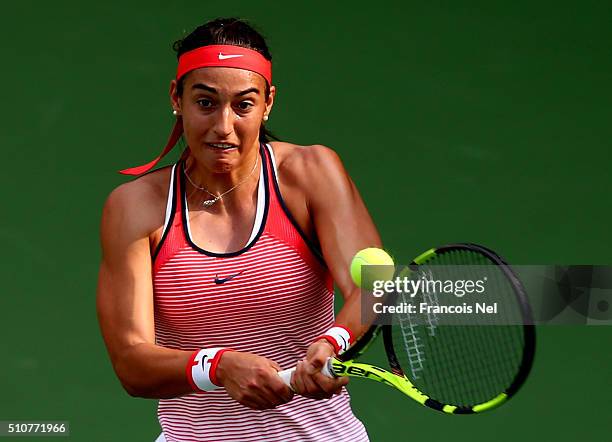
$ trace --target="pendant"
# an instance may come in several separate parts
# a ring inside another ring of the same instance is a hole
[[[213,204],[217,202],[219,198],[215,198],[213,199],[209,199],[202,202],[203,206],[208,207],[212,206]]]

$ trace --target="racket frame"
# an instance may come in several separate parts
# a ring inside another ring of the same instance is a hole
[[[516,393],[524,383],[532,367],[535,354],[535,327],[533,323],[533,315],[523,285],[506,261],[494,252],[483,246],[471,243],[455,243],[428,250],[413,260],[409,267],[413,269],[426,262],[435,255],[456,250],[465,250],[476,251],[490,260],[492,264],[499,266],[512,285],[523,319],[523,334],[524,342],[522,358],[517,372],[513,380],[506,390],[484,402],[467,406],[460,406],[443,403],[420,391],[405,374],[400,365],[393,346],[392,331],[392,325],[373,325],[344,353],[328,360],[328,369],[335,376],[346,376],[370,379],[392,386],[421,404],[435,410],[449,414],[474,414],[490,410],[500,406]],[[374,365],[354,361],[361,356],[376,339],[382,330],[384,346],[390,368],[390,371]]]

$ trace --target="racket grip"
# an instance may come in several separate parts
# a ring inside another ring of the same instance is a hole
[[[278,374],[281,379],[285,384],[286,385],[292,389],[293,389],[291,385],[291,378],[296,369],[295,367],[287,369],[278,372]]]
[[[321,373],[331,378],[335,378],[338,377],[334,374],[332,364],[332,358],[328,357],[326,362],[322,368]]]
[[[287,369],[278,372],[279,376],[286,385],[292,388],[291,383],[291,378],[296,369],[295,367]],[[328,377],[333,378],[338,377],[333,373],[332,364],[332,359],[333,358],[329,357],[326,362],[321,369],[321,373]]]

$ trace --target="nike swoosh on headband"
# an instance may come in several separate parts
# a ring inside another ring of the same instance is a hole
[[[230,55],[225,55],[221,53],[218,54],[218,59],[221,60],[229,59],[234,58],[242,57],[244,55],[240,54],[236,54],[234,55],[228,54]]]

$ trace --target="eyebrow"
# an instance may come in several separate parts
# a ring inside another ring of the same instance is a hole
[[[214,94],[218,94],[218,91],[214,88],[205,84],[201,83],[197,83],[192,86],[192,89],[195,89],[204,90]],[[260,94],[260,90],[258,88],[252,87],[245,90],[241,91],[236,94],[236,96],[241,96],[246,95],[250,93],[253,93]]]

